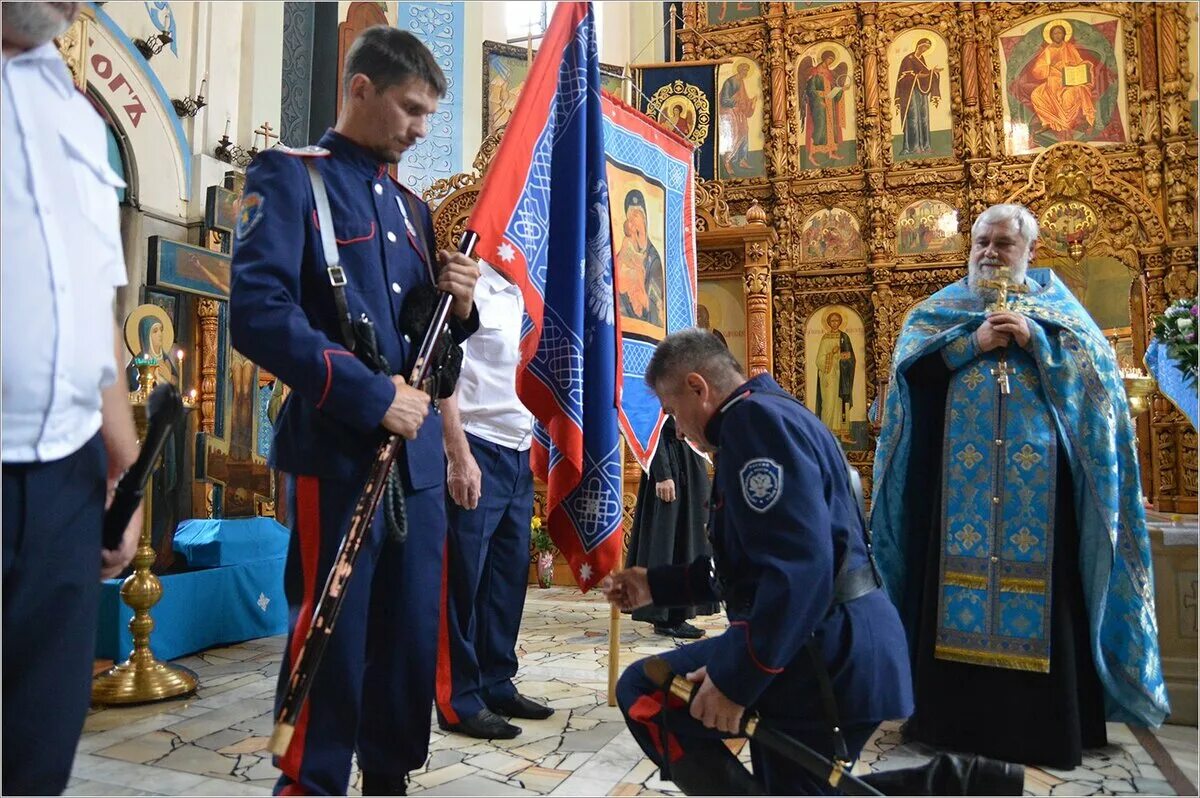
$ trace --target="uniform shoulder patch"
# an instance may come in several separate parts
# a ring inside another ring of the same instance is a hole
[[[748,460],[739,471],[741,488],[745,501],[755,511],[765,513],[776,503],[782,494],[783,470],[780,464],[769,458],[762,457]]]
[[[298,148],[289,147],[284,145],[276,145],[273,149],[279,150],[286,154],[298,157],[328,157],[331,151],[316,145],[309,145],[304,147]]]
[[[263,195],[257,192],[249,192],[244,195],[240,201],[238,219],[235,231],[236,240],[242,240],[252,232],[262,218],[265,201]]]

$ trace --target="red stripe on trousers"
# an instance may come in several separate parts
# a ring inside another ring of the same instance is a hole
[[[448,723],[457,724],[460,720],[451,703],[453,691],[448,624],[448,591],[449,535],[444,546],[440,603],[435,697],[438,708]]]
[[[303,599],[292,636],[289,652],[289,666],[295,667],[312,621],[317,589],[317,569],[320,553],[321,526],[320,517],[319,479],[309,476],[297,476],[295,480],[296,526],[299,538],[300,556],[304,589]],[[292,740],[286,753],[279,761],[280,770],[299,786],[306,740],[310,706],[307,698],[301,710]]]
[[[658,720],[659,713],[664,712],[661,693],[641,695],[630,708],[629,717],[643,725],[657,751],[662,755],[663,747],[660,736],[660,724]],[[683,751],[675,736],[668,733],[669,762],[674,763],[683,755]],[[672,701],[672,709],[676,708],[676,701]],[[680,700],[679,706],[684,706]]]

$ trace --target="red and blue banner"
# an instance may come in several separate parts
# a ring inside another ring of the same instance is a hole
[[[645,383],[644,374],[658,342],[669,334],[695,325],[696,299],[696,244],[695,240],[693,144],[617,99],[605,94],[603,103],[606,174],[611,200],[611,217],[617,316],[621,344],[619,420],[628,445],[644,471],[649,469],[665,418],[658,399]]]
[[[622,477],[617,412],[617,333],[614,316],[613,268],[596,34],[590,2],[559,2],[466,227],[479,237],[474,253],[513,280],[522,290],[526,307],[516,385],[519,397],[536,417],[532,462],[535,474],[547,483],[547,521],[550,535],[566,559],[580,588],[586,591],[621,563]]]

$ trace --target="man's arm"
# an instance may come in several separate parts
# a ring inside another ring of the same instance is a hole
[[[457,393],[440,402],[443,426],[443,438],[447,461],[447,488],[453,501],[461,507],[469,510],[477,508],[481,490],[481,472],[471,450],[462,425],[457,400]]]
[[[261,153],[248,170],[244,198],[257,197],[254,215],[239,222],[233,254],[231,295],[229,300],[231,345],[273,374],[308,401],[363,432],[378,428],[392,403],[415,390],[395,385],[389,376],[371,371],[359,358],[315,327],[300,303],[303,261],[310,193],[308,177],[301,158],[270,150]],[[327,280],[317,290],[333,291]]]
[[[107,454],[108,464],[107,482],[108,490],[107,507],[118,479],[136,460],[139,452],[136,430],[125,384],[121,353],[121,336],[119,328],[113,323],[114,355],[117,378],[102,391],[102,417],[101,434]],[[110,578],[120,573],[131,561],[136,550],[142,526],[143,511],[140,505],[125,531],[120,548],[115,551],[101,549],[102,578]]]
[[[824,495],[825,478],[817,450],[806,434],[795,435],[773,411],[761,405],[745,403],[725,419],[720,456],[722,467],[732,469],[725,477],[723,518],[727,535],[738,540],[758,576],[752,604],[746,618],[731,623],[729,631],[718,637],[706,670],[721,692],[741,707],[751,705],[779,672],[794,659],[830,606],[833,586],[833,552],[831,511]],[[761,511],[747,501],[746,494],[756,491],[755,468],[767,465],[778,470],[777,498]]]

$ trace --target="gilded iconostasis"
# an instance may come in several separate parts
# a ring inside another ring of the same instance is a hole
[[[1196,5],[1181,3],[1013,3],[687,2],[663,4],[680,12],[663,49],[676,58],[630,65],[623,98],[696,146],[699,324],[719,332],[751,374],[767,369],[831,427],[870,487],[879,398],[887,389],[893,344],[905,315],[917,302],[965,274],[971,221],[990,204],[1008,201],[1026,204],[1041,222],[1037,265],[1052,268],[1084,304],[1115,347],[1122,370],[1141,372],[1151,318],[1173,298],[1196,292]],[[456,241],[520,87],[521,55],[512,48],[485,42],[484,138],[472,172],[437,181],[426,191],[443,244]],[[1196,432],[1169,402],[1158,396],[1137,420],[1145,493],[1158,510],[1196,511]],[[610,85],[622,70],[616,65],[603,67]]]
[[[873,404],[886,387],[895,335],[912,305],[965,273],[971,220],[988,205],[1004,201],[1023,202],[1038,217],[1042,230],[1036,265],[1051,267],[1075,293],[1113,343],[1123,368],[1139,370],[1147,341],[1147,320],[1172,298],[1196,293],[1196,5],[1180,3],[946,3],[732,2],[683,4],[678,72],[691,64],[716,64],[711,90],[683,79],[655,97],[652,109],[669,123],[675,96],[714,108],[707,129],[685,118],[690,137],[713,136],[716,144],[708,189],[727,206],[732,227],[751,231],[757,218],[772,232],[757,259],[733,237],[700,236],[700,297],[714,328],[723,329],[739,357],[754,369],[753,341],[766,341],[765,367],[827,423],[868,479],[875,443]],[[1196,432],[1165,399],[1138,420],[1146,493],[1160,510],[1196,512]],[[750,311],[756,299],[766,307],[756,317]]]

